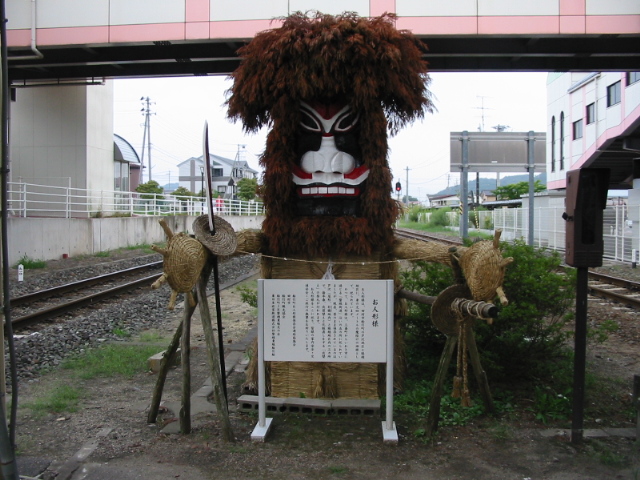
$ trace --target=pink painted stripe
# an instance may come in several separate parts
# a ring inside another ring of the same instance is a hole
[[[566,179],[562,179],[564,180],[559,180],[547,182],[547,188],[548,190],[561,189],[566,188]]]
[[[484,35],[501,34],[555,34],[559,33],[559,16],[488,16],[486,17],[478,17],[478,34]]]
[[[560,16],[568,15],[572,16],[577,15],[585,15],[586,11],[586,0],[560,0],[559,10]]]
[[[153,41],[176,40],[185,40],[185,23],[171,23],[169,24],[124,25],[120,26],[111,26],[109,30],[109,41],[113,43],[126,42]]]
[[[585,34],[586,30],[586,20],[585,16],[561,16],[559,19],[560,34]]]
[[[474,35],[478,33],[477,17],[399,17],[396,23],[397,28],[402,29],[407,29],[418,35],[424,35],[469,34]]]
[[[614,15],[610,16],[586,16],[586,34],[636,34],[640,33],[640,15]]]
[[[37,42],[38,46],[51,45],[78,44],[84,44],[109,43],[109,27],[105,26],[96,26],[94,27],[75,27],[63,28],[41,29],[37,29]]]
[[[588,149],[583,152],[577,162],[570,167],[573,168],[578,168],[586,163],[586,161],[594,155],[598,149],[606,148],[608,145],[618,137],[628,135],[634,126],[634,124],[640,117],[640,104],[627,116],[622,121],[619,125],[613,126],[604,131]],[[621,116],[624,116],[624,102],[621,102],[620,106]]]
[[[210,0],[185,0],[185,18],[187,23],[192,22],[208,22],[210,19]]]
[[[188,40],[193,40],[206,39],[210,38],[209,35],[209,22],[190,22],[185,25],[185,38]]]
[[[379,16],[385,13],[396,13],[396,0],[370,0],[369,5],[369,15],[372,17]]]
[[[278,28],[282,22],[278,20],[249,20],[247,21],[228,21],[210,22],[210,38],[216,38],[239,39],[251,38],[261,31]]]
[[[30,30],[26,29],[27,30],[7,30],[7,43],[8,47],[12,47],[29,46],[31,42],[31,35]]]

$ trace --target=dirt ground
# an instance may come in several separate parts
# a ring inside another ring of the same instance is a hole
[[[234,399],[239,395],[244,376],[238,367],[229,379],[232,428],[237,441],[228,444],[222,440],[218,416],[210,411],[193,416],[193,432],[188,435],[166,432],[176,425],[177,411],[164,407],[157,424],[147,424],[147,412],[156,378],[153,373],[142,373],[130,379],[98,379],[78,381],[68,371],[60,369],[22,386],[20,402],[25,405],[58,383],[81,382],[86,394],[77,411],[35,418],[27,408],[19,408],[17,431],[19,465],[49,464],[43,478],[51,478],[68,467],[70,459],[83,447],[92,446],[84,463],[111,469],[110,478],[179,479],[410,479],[573,480],[640,479],[640,447],[633,438],[610,436],[586,439],[582,444],[574,445],[562,430],[537,423],[528,415],[516,415],[505,418],[483,417],[463,427],[441,427],[434,439],[428,440],[413,435],[416,425],[423,420],[400,414],[395,417],[400,438],[397,446],[382,443],[381,418],[368,416],[314,416],[283,414],[275,416],[272,431],[265,443],[252,443],[250,436],[258,418],[255,414],[236,411]],[[637,314],[623,307],[614,311],[596,300],[589,303],[590,321],[599,321],[608,315],[625,327],[613,335],[602,345],[589,347],[589,368],[619,379],[620,388],[613,395],[626,395],[621,404],[630,402],[632,374],[640,374],[640,320]],[[255,324],[255,310],[241,301],[239,293],[233,288],[224,292],[222,297],[225,343],[232,345],[242,339]],[[198,318],[194,318],[192,336],[192,385],[195,393],[209,377],[204,341]],[[170,372],[163,397],[165,407],[179,403],[181,374],[177,367]],[[165,348],[179,320],[180,308],[174,320],[160,332],[165,339],[157,343],[159,351]],[[598,421],[600,427],[620,426],[603,417]],[[79,470],[73,478],[104,478],[80,475]],[[19,473],[29,475],[29,467]]]

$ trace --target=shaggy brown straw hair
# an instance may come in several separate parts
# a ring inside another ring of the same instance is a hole
[[[253,132],[264,126],[272,127],[267,139],[266,149],[259,161],[264,168],[263,197],[267,213],[262,228],[264,235],[263,251],[274,255],[293,254],[323,255],[342,254],[370,255],[375,250],[390,251],[393,243],[392,226],[398,215],[398,207],[391,195],[392,179],[387,160],[387,129],[392,134],[405,125],[433,110],[429,92],[426,62],[422,58],[425,46],[408,32],[395,29],[393,15],[362,19],[351,12],[335,16],[318,13],[310,15],[296,13],[284,19],[281,27],[259,33],[250,43],[239,50],[242,62],[232,76],[234,81],[227,104],[229,118],[242,121],[246,131]],[[313,100],[332,101],[346,100],[360,115],[360,145],[363,161],[371,169],[361,199],[361,212],[359,216],[295,216],[296,193],[290,168],[298,161],[295,151],[295,135],[299,120],[299,104]]]

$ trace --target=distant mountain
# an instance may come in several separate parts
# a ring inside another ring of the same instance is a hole
[[[166,184],[163,186],[164,190],[165,193],[169,193],[174,191],[179,187],[179,183],[175,182],[177,183],[172,183]]]
[[[520,174],[500,178],[500,186],[504,186],[529,181],[529,174]],[[479,177],[479,191],[492,191],[496,189],[496,178],[487,178]],[[442,190],[432,195],[450,195],[459,193],[460,189],[460,185],[455,185]],[[469,174],[468,185],[468,190],[476,192],[476,183],[475,174]],[[546,172],[534,176],[534,180],[539,180],[542,184],[546,185],[547,181],[546,176],[547,178]]]

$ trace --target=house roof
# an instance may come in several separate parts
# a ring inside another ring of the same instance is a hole
[[[227,165],[232,167],[236,161],[227,158],[212,154],[210,154],[210,158],[213,166],[218,166]],[[178,168],[179,167],[188,163],[192,161],[199,163],[203,163],[203,155],[197,157],[192,157],[178,164]],[[252,173],[258,174],[260,172],[249,167],[248,162],[243,160],[238,162],[241,168],[248,171]]]
[[[125,161],[131,163],[135,163],[140,164],[140,159],[137,153],[130,143],[122,137],[114,133],[114,160],[119,161]]]
[[[445,195],[427,195],[427,196],[430,201],[434,201],[448,199],[454,198],[457,199],[459,198],[457,194],[449,194]]]
[[[511,200],[502,200],[490,201],[482,203],[482,206],[489,208],[493,207],[510,206],[518,206],[522,204],[522,199],[513,199]]]

